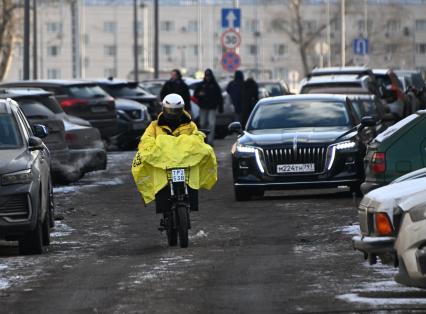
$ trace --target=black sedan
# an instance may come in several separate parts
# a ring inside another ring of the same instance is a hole
[[[362,124],[351,103],[345,96],[331,95],[295,95],[266,98],[259,101],[248,120],[247,128],[244,132],[239,122],[232,123],[229,127],[231,131],[240,133],[239,138],[232,148],[232,157],[235,197],[237,201],[248,200],[252,196],[263,196],[265,190],[282,189],[313,188],[325,188],[341,186],[349,186],[353,192],[359,193],[359,187],[364,178],[363,165],[362,161],[365,153],[365,145],[359,135],[360,126],[374,125],[374,119],[370,117],[365,117]]]
[[[50,229],[53,225],[53,211],[52,186],[50,178],[50,155],[47,148],[39,137],[46,137],[47,129],[41,125],[34,125],[34,133],[16,102],[10,99],[6,100],[0,99],[0,177],[1,181],[0,196],[0,239],[19,241],[19,250],[21,254],[37,254],[42,253],[43,245],[48,245],[50,241]]]

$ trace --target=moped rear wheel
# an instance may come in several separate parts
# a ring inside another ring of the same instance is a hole
[[[178,225],[179,240],[180,246],[181,248],[185,248],[188,247],[188,238],[189,220],[189,216],[187,208],[184,206],[180,206],[177,208],[178,220],[179,224]]]
[[[167,228],[166,230],[167,238],[169,246],[176,246],[177,244],[177,235],[178,237],[177,231],[173,223],[173,219],[171,215],[164,215],[164,217],[166,224]]]

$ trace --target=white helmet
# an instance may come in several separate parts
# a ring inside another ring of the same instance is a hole
[[[165,96],[162,103],[164,116],[169,119],[179,119],[181,116],[183,112],[184,108],[184,101],[182,97],[180,95],[176,94],[170,94],[166,96]]]

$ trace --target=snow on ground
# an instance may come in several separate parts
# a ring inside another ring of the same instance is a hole
[[[350,225],[342,227],[335,229],[335,232],[339,232],[350,235],[359,235],[360,233],[360,228],[359,224],[352,224],[354,225]]]
[[[198,231],[195,235],[191,235],[190,234],[189,239],[193,240],[201,238],[206,238],[208,235],[205,231],[202,230]]]
[[[8,288],[10,285],[8,281],[4,279],[0,278],[0,290]]]
[[[61,193],[65,194],[77,192],[81,187],[82,186],[61,186],[59,187],[54,187],[53,190],[54,194]]]
[[[358,294],[346,294],[336,297],[339,299],[348,302],[364,303],[372,305],[422,305],[426,304],[426,298],[403,298],[405,297],[397,298],[372,298],[359,296]]]
[[[51,233],[50,236],[54,238],[57,237],[62,237],[69,236],[75,229],[72,228],[66,224],[61,221],[56,221],[55,223],[55,227]]]

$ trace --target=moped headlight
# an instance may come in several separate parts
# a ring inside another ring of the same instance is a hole
[[[2,174],[1,180],[1,184],[4,185],[21,184],[25,184],[30,183],[33,179],[33,175],[30,168],[26,170],[20,171],[3,175]]]

